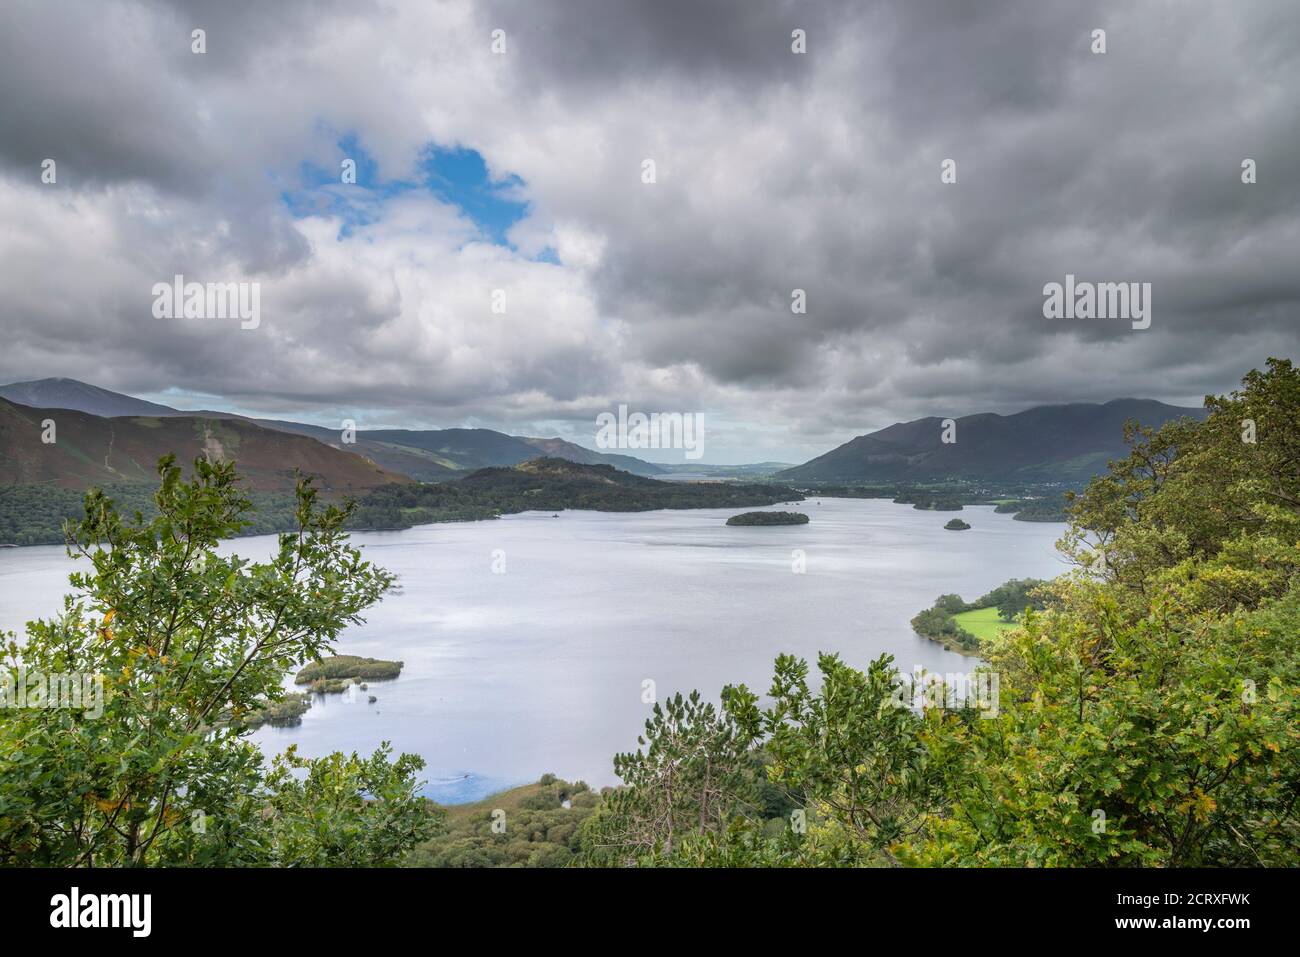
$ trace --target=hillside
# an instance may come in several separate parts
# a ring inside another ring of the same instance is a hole
[[[1178,417],[1205,418],[1204,410],[1172,406],[1152,400],[1121,399],[1102,404],[1076,404],[1035,407],[1009,416],[985,413],[956,418],[956,442],[943,444],[943,419],[932,417],[897,424],[854,439],[802,465],[777,473],[776,479],[786,481],[916,481],[987,478],[1037,482],[1079,482],[1105,470],[1107,460],[1127,454],[1122,439],[1124,422],[1132,418],[1153,428]]]
[[[630,456],[616,453],[604,453],[590,450],[559,438],[522,438],[523,441],[545,456],[565,459],[569,461],[584,464],[606,464],[636,475],[648,476],[663,475],[669,471],[665,467]]]
[[[559,438],[522,438],[487,429],[453,429],[439,430],[358,430],[355,444],[346,447],[371,459],[385,468],[403,473],[421,481],[442,481],[462,477],[468,472],[481,468],[513,466],[540,456],[555,457],[582,464],[606,464],[637,475],[653,475],[665,472],[661,467],[630,456],[595,452]],[[265,427],[309,435],[335,447],[342,447],[339,430],[278,420],[254,420]]]
[[[421,448],[374,440],[369,433],[357,431],[355,442],[345,445],[342,441],[342,429],[331,429],[320,426],[281,420],[255,419],[256,424],[269,429],[308,436],[332,447],[362,455],[388,471],[399,473],[420,481],[442,481],[463,475],[462,467],[454,461]]]
[[[335,449],[307,437],[269,430],[244,420],[177,415],[106,418],[67,409],[33,408],[0,399],[0,485],[48,484],[78,491],[88,486],[156,481],[155,464],[160,457],[173,452],[182,464],[202,455],[221,460],[237,459],[245,489],[277,492],[294,488],[294,468],[316,477],[322,491],[358,492],[393,483],[411,482],[406,476],[382,469],[360,456]],[[56,441],[48,445],[42,441],[43,420],[54,420]]]
[[[69,409],[104,417],[129,416],[167,416],[179,414],[175,409],[97,387],[74,379],[62,378],[48,378],[0,386],[0,398],[33,408],[54,409]]]
[[[385,471],[427,482],[454,479],[479,468],[515,465],[543,454],[585,464],[608,464],[640,476],[662,474],[667,469],[631,456],[596,452],[558,438],[520,438],[490,429],[406,429],[358,430],[355,443],[343,444],[341,429],[277,419],[253,418],[221,410],[182,411],[67,378],[49,378],[0,386],[0,398],[36,408],[74,410],[105,417],[126,416],[176,417],[181,416],[240,421],[275,431],[307,436],[333,448],[368,458]]]
[[[474,803],[444,806],[445,830],[412,850],[402,865],[410,867],[562,867],[576,863],[582,848],[579,825],[598,808],[600,797],[581,781],[570,783],[547,773],[537,782],[502,792]],[[503,813],[510,826],[504,834],[493,831],[494,816]]]
[[[642,511],[658,509],[727,508],[771,505],[801,497],[788,486],[715,482],[660,481],[619,471],[609,465],[585,465],[543,456],[512,467],[496,467],[479,470],[456,482],[379,488],[360,500],[353,528],[393,529],[434,522],[485,519],[526,511],[559,512],[568,508],[604,511]]]

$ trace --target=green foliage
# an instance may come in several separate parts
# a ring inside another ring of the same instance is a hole
[[[757,787],[760,766],[752,753],[753,737],[733,716],[730,709],[720,710],[695,692],[685,699],[680,694],[655,705],[635,753],[616,754],[613,767],[626,786],[610,793],[600,814],[588,822],[584,835],[590,861],[610,864],[670,858],[683,837],[726,829],[733,816],[752,810],[760,799]],[[742,688],[723,692],[742,708],[749,708],[753,698]]]
[[[576,863],[582,851],[581,827],[601,802],[583,781],[570,783],[547,773],[536,783],[492,796],[483,801],[444,809],[446,824],[444,832],[420,844],[403,860],[406,867],[564,867]]]
[[[401,853],[429,836],[441,815],[417,794],[416,774],[425,766],[420,757],[405,753],[392,763],[388,759],[392,751],[386,743],[368,759],[334,753],[318,760],[299,759],[293,747],[276,759],[264,783],[268,793],[266,819],[275,862],[281,866],[352,867],[395,866]],[[300,779],[292,772],[306,770],[306,776]]]
[[[803,793],[820,815],[844,831],[863,855],[891,858],[893,845],[916,835],[943,799],[938,787],[939,779],[921,737],[922,719],[904,705],[890,657],[882,655],[864,673],[847,666],[834,655],[820,656],[821,688],[815,693],[809,689],[807,663],[789,656],[778,657],[769,696],[773,704],[761,713],[749,699],[737,718],[751,735],[765,739],[765,749],[772,759],[768,775],[774,783]]]
[[[959,866],[1293,866],[1300,857],[1300,644],[1300,370],[1274,358],[1230,397],[1208,397],[1206,422],[1172,421],[1156,431],[1125,427],[1133,451],[1071,501],[1072,524],[1059,545],[1077,568],[1051,583],[1011,581],[975,603],[1024,618],[981,648],[1000,689],[996,709],[911,711],[888,700],[897,676],[884,658],[861,673],[823,655],[821,688],[811,691],[804,662],[779,657],[767,711],[742,689],[727,692],[727,714],[686,712],[670,737],[693,742],[692,767],[709,767],[713,729],[722,721],[736,725],[719,757],[733,755],[731,741],[744,741],[770,755],[769,780],[804,794],[808,825],[802,835],[735,813],[638,859],[643,864],[742,866],[901,864]],[[668,822],[694,806],[689,792],[673,797],[659,783],[675,764],[633,769],[626,800]],[[944,596],[913,622],[919,631],[937,631],[968,607],[956,596]]]
[[[391,680],[399,677],[404,662],[349,655],[336,655],[310,663],[300,671],[295,678],[295,684],[308,684],[322,678],[328,679]]]
[[[361,499],[349,526],[356,528],[404,528],[423,523],[486,519],[529,510],[558,511],[569,509],[608,511],[639,511],[663,509],[720,508],[769,505],[802,497],[792,489],[778,485],[719,482],[683,482],[661,481],[621,472],[608,465],[582,465],[556,459],[540,458],[518,467],[482,469],[457,481],[422,485],[395,485],[378,488]]]
[[[957,595],[943,595],[938,598],[933,606],[918,613],[910,622],[911,626],[916,633],[940,642],[955,651],[974,652],[978,647],[978,638],[959,626],[953,616],[971,608]]]
[[[238,722],[239,726],[251,730],[266,724],[275,727],[295,727],[301,724],[302,715],[311,708],[312,698],[310,693],[287,693],[280,701],[271,701],[259,702],[260,707],[256,707]]]
[[[1014,621],[1028,608],[1041,609],[1045,607],[1046,593],[1043,588],[1048,583],[1035,579],[1012,580],[999,586],[973,602],[967,602],[955,594],[940,595],[931,608],[918,613],[911,622],[914,632],[942,643],[948,648],[961,652],[973,653],[980,648],[982,635],[978,635],[967,626],[959,616],[969,612],[996,607],[1000,616],[1008,622]]]
[[[1042,588],[1049,583],[1036,579],[1012,579],[994,589],[973,603],[971,610],[979,608],[996,607],[1000,617],[1006,621],[1014,621],[1028,609],[1043,610],[1046,606],[1046,595]]]
[[[769,505],[802,497],[791,488],[773,484],[661,481],[621,472],[608,465],[585,465],[542,457],[518,467],[481,469],[454,482],[382,485],[361,496],[345,514],[345,527],[355,530],[402,529],[425,523],[484,520],[529,510],[588,509],[602,511],[639,511],[661,509],[750,507]],[[0,487],[0,544],[65,544],[65,523],[82,514],[82,493],[47,485]],[[252,508],[241,516],[242,526],[228,535],[276,534],[296,528],[296,499],[290,492],[246,492]],[[102,491],[120,511],[152,519],[159,513],[146,485],[128,484],[105,486]]]
[[[0,487],[0,542],[19,545],[67,544],[66,523],[77,523],[83,514],[84,493],[47,484]],[[288,492],[251,491],[245,494],[252,508],[242,516],[242,526],[231,535],[258,535],[282,532],[295,527],[295,495]],[[130,515],[138,512],[146,519],[157,518],[158,512],[151,485],[123,483],[103,486],[101,490],[120,513]]]
[[[267,772],[259,750],[246,740],[246,719],[283,700],[282,680],[292,668],[330,653],[341,630],[359,617],[392,584],[392,576],[364,561],[341,529],[348,512],[332,505],[320,511],[310,482],[298,483],[294,533],[281,535],[275,557],[263,564],[217,553],[217,543],[245,527],[250,501],[238,492],[233,465],[197,460],[187,482],[169,455],[160,462],[154,517],[124,519],[102,490],[86,494],[82,519],[71,530],[70,554],[91,566],[69,577],[74,590],[59,617],[29,624],[26,644],[8,640],[6,665],[48,675],[74,674],[103,682],[102,708],[0,708],[0,863],[57,866],[380,864],[430,833],[436,821],[414,794],[420,759],[406,756],[389,765],[384,749],[368,760],[337,755],[309,763],[288,755]],[[290,766],[307,771],[303,782],[288,773]]]

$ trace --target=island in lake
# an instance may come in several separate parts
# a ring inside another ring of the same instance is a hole
[[[954,518],[945,524],[944,528],[948,530],[968,530],[973,526],[958,518]]]
[[[404,662],[347,655],[337,655],[311,662],[299,672],[295,679],[295,684],[306,684],[312,692],[324,694],[345,692],[351,684],[357,684],[361,690],[367,690],[367,681],[380,681],[396,679],[400,674]]]
[[[761,526],[784,525],[800,525],[809,523],[809,517],[802,513],[783,511],[768,512],[752,511],[730,517],[725,524],[729,526]]]

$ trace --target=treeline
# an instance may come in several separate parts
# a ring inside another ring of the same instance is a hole
[[[360,500],[348,526],[355,529],[394,529],[435,522],[484,519],[531,510],[558,512],[567,509],[626,512],[662,509],[718,508],[764,506],[803,497],[791,488],[767,484],[667,482],[632,475],[605,465],[591,466],[544,458],[521,468],[492,468],[480,470],[458,481],[424,485],[395,485],[378,488]]]
[[[1057,495],[1041,499],[1020,500],[1012,502],[1000,502],[993,511],[1000,513],[1013,513],[1014,520],[1037,522],[1068,522],[1068,493],[1058,493]]]
[[[767,484],[667,482],[632,475],[605,465],[591,466],[541,458],[522,468],[489,468],[472,473],[461,480],[431,484],[382,486],[358,498],[345,526],[354,530],[396,530],[427,523],[482,520],[530,510],[591,509],[601,511],[639,511],[661,509],[748,507],[773,504],[802,497],[789,487]],[[48,485],[0,487],[0,543],[25,545],[65,543],[64,522],[84,517],[84,493]],[[240,536],[285,532],[295,527],[294,494],[286,492],[244,492],[255,509],[244,515]],[[106,485],[102,490],[124,514],[140,513],[146,521],[158,516],[154,487],[141,484]]]
[[[957,511],[968,505],[993,505],[997,513],[1011,513],[1017,521],[1067,522],[1068,496],[1080,489],[1058,483],[1028,483],[991,480],[955,481],[920,485],[909,483],[845,485],[839,484],[815,485],[813,491],[829,497],[854,498],[888,498],[896,504],[910,504],[919,510]]]
[[[64,531],[65,522],[78,522],[85,516],[85,493],[50,485],[21,485],[17,486],[0,486],[0,543],[22,545],[65,544],[66,539]],[[258,535],[286,531],[294,527],[294,495],[290,492],[245,492],[255,510],[246,514],[238,535]],[[150,485],[123,483],[104,486],[101,490],[125,516],[140,513],[147,522],[159,514],[155,498],[156,488]]]

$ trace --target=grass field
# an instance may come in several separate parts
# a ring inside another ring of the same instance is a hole
[[[996,607],[989,607],[966,612],[962,612],[952,616],[957,625],[973,635],[982,642],[991,639],[1015,626],[1015,623],[1007,622],[1000,618]]]

